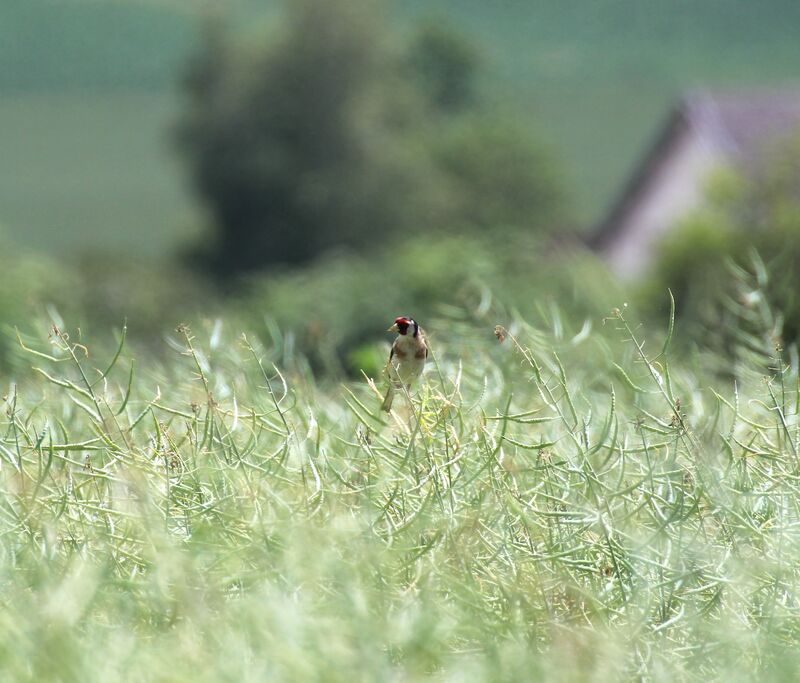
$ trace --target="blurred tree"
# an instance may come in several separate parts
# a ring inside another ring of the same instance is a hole
[[[477,79],[480,63],[480,56],[474,44],[442,22],[438,21],[428,21],[421,25],[411,42],[408,62],[413,75],[418,79],[426,96],[434,107],[448,113],[463,111],[474,105],[478,99]]]
[[[189,104],[179,125],[179,142],[190,166],[195,187],[209,210],[216,233],[202,256],[222,276],[275,264],[301,264],[336,246],[366,248],[385,244],[392,236],[416,234],[433,226],[508,224],[534,225],[538,209],[548,216],[557,196],[549,159],[521,128],[509,129],[499,122],[483,127],[461,123],[477,106],[474,79],[478,58],[465,41],[446,29],[423,28],[405,52],[395,49],[380,19],[379,0],[295,0],[285,5],[285,22],[269,39],[247,49],[236,45],[220,26],[210,27],[201,51],[191,63],[185,83]],[[456,123],[460,133],[445,135]]]
[[[356,0],[296,0],[287,6],[287,24],[283,35],[259,50],[233,52],[218,28],[213,30],[190,70],[186,86],[192,103],[180,128],[182,146],[191,161],[196,186],[208,204],[219,230],[213,250],[217,269],[224,273],[254,268],[267,263],[300,263],[335,243],[360,243],[376,226],[371,222],[377,214],[384,218],[382,229],[394,228],[401,218],[374,205],[382,199],[371,189],[388,181],[392,169],[382,162],[372,141],[381,122],[376,92],[383,71],[379,25],[370,9]],[[392,136],[396,131],[386,129],[380,133]]]
[[[707,205],[693,214],[662,245],[660,256],[652,275],[643,285],[641,295],[645,305],[663,312],[664,291],[670,286],[675,296],[679,312],[684,322],[724,336],[729,326],[731,307],[727,303],[750,305],[749,298],[741,294],[741,287],[734,287],[726,262],[733,262],[744,268],[752,268],[753,260],[750,253],[754,248],[763,260],[769,274],[764,293],[773,307],[783,314],[781,336],[788,342],[800,340],[800,273],[797,268],[800,257],[800,136],[786,141],[764,161],[760,172],[747,179],[728,170],[718,173],[709,187]]]
[[[454,195],[453,212],[460,225],[471,224],[484,229],[498,229],[520,228],[550,233],[563,226],[565,197],[559,170],[548,149],[519,124],[503,116],[478,113],[462,117],[434,140],[431,147],[438,166],[445,172]]]

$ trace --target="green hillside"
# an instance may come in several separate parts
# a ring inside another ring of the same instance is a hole
[[[181,0],[4,0],[0,7],[0,121],[7,144],[0,160],[0,223],[23,243],[73,250],[87,246],[112,248],[132,243],[130,232],[145,219],[150,222],[149,252],[170,249],[177,239],[178,215],[185,216],[189,200],[183,190],[181,174],[166,143],[174,109],[173,88],[194,39],[199,5]],[[703,84],[730,86],[784,82],[800,74],[799,3],[788,0],[707,0],[700,2],[643,3],[637,0],[558,1],[398,0],[393,14],[401,24],[420,16],[445,16],[481,43],[488,62],[486,84],[513,105],[530,112],[530,122],[566,161],[577,221],[588,225],[615,191],[675,95],[685,87]],[[233,0],[226,5],[244,19],[275,8],[276,0]],[[108,174],[108,167],[120,168],[123,149],[137,147],[123,172]],[[79,159],[63,157],[76,138],[84,141]],[[102,177],[104,210],[98,210],[97,177]],[[149,98],[129,95],[149,91]],[[69,178],[58,172],[69,166]]]
[[[101,0],[4,0],[0,5],[0,91],[69,90],[74,89],[167,88],[171,86],[189,48],[193,30],[189,14],[168,3],[149,3],[132,0],[109,2]]]
[[[26,246],[58,253],[113,249],[130,251],[147,258],[168,254],[191,229],[191,203],[184,187],[182,170],[169,144],[169,127],[176,110],[175,98],[168,92],[124,90],[109,93],[43,92],[22,93],[0,99],[0,130],[14,133],[4,138],[0,166],[0,235],[14,238]]]
[[[510,98],[519,100],[531,111],[531,119],[567,162],[579,221],[590,224],[618,188],[677,94],[687,87],[704,86],[734,87],[786,82],[800,77],[800,42],[796,39],[800,20],[800,4],[791,0],[768,0],[756,3],[739,0],[673,0],[669,2],[643,2],[636,0],[545,0],[540,2],[460,0],[404,0],[404,8],[419,14],[430,14],[434,8],[480,40],[492,63],[491,82]]]
[[[631,0],[547,0],[535,3],[510,0],[489,3],[472,0],[405,0],[402,5],[422,14],[436,8],[482,38],[510,78],[516,82],[603,80],[612,82],[660,79],[716,79],[733,80],[770,75],[795,75],[800,67],[800,51],[796,30],[800,22],[800,4],[789,0],[767,0],[757,3],[740,0],[675,0],[660,3]]]
[[[445,17],[479,39],[495,67],[492,74],[526,92],[548,83],[722,80],[734,82],[749,79],[794,77],[800,69],[800,50],[795,29],[800,23],[800,4],[789,0],[766,0],[756,3],[739,0],[677,0],[667,3],[643,3],[636,0],[547,0],[535,3],[505,0],[487,3],[477,0],[395,0],[394,15],[402,20],[423,16]],[[0,7],[0,89],[169,87],[189,48],[200,5],[172,0],[70,0],[4,0]],[[249,17],[275,8],[276,0],[235,0],[226,4],[234,15]]]

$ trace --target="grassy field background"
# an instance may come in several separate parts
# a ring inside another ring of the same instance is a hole
[[[0,161],[0,223],[16,242],[60,252],[138,247],[144,257],[164,253],[185,238],[191,200],[185,190],[182,173],[169,146],[167,133],[176,113],[173,88],[191,46],[198,18],[197,5],[175,1],[99,1],[9,0],[0,6],[0,121],[4,145]],[[405,1],[397,3],[393,15],[402,26],[415,16],[443,16],[477,39],[489,61],[485,80],[512,107],[518,107],[564,162],[577,222],[589,225],[616,190],[678,92],[693,85],[748,86],[786,82],[800,74],[800,47],[794,29],[800,22],[800,5],[786,0],[751,3],[738,0],[644,4],[635,0],[548,2]],[[228,3],[233,13],[249,18],[263,11],[273,11],[276,3],[239,1]]]
[[[197,14],[193,0],[4,0],[0,5],[0,222],[13,247],[0,252],[0,681],[439,681],[796,681],[800,669],[800,360],[779,313],[770,309],[771,277],[760,258],[725,266],[724,287],[686,290],[714,315],[678,321],[670,294],[641,305],[591,254],[498,228],[475,235],[426,233],[371,254],[327,253],[310,268],[259,273],[227,295],[166,258],[200,230],[199,211],[187,194],[169,135],[179,104],[173,87],[192,42]],[[408,0],[396,10],[399,21],[438,10],[483,41],[488,56],[486,84],[511,110],[516,106],[565,161],[579,223],[597,214],[679,89],[696,84],[746,85],[782,82],[800,71],[800,6],[782,0],[643,3],[639,0],[560,1]],[[427,332],[432,349],[425,376],[388,416],[379,410],[389,340],[380,336],[393,316],[412,308]],[[246,22],[275,3],[230,0],[229,8]],[[117,252],[69,263],[84,250]],[[791,201],[775,209],[791,221]]]
[[[388,417],[379,412],[380,388],[362,382],[316,383],[286,337],[242,335],[234,320],[207,321],[166,335],[163,355],[143,354],[105,333],[93,339],[62,328],[24,337],[15,352],[16,382],[5,391],[0,419],[0,579],[5,603],[0,623],[0,674],[14,681],[332,681],[377,680],[436,681],[797,680],[800,613],[797,468],[800,433],[797,363],[755,334],[719,380],[704,352],[673,358],[668,333],[642,330],[624,307],[580,323],[545,306],[528,321],[484,304],[428,321],[435,356],[423,385]]]
[[[0,231],[30,247],[60,254],[91,250],[118,249],[147,259],[168,257],[182,241],[196,234],[197,222],[193,220],[193,209],[177,159],[170,147],[169,128],[176,111],[176,99],[168,92],[121,91],[112,93],[88,92],[24,92],[0,100],[0,130],[6,131],[0,168]]]

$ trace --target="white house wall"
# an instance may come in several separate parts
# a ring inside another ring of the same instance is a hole
[[[722,161],[721,155],[717,153],[709,141],[697,135],[691,130],[685,130],[676,137],[667,155],[652,172],[647,184],[624,217],[612,243],[605,248],[607,258],[616,275],[628,279],[633,279],[645,273],[657,251],[658,243],[671,228],[692,209],[697,207],[703,201],[703,193],[710,171]]]

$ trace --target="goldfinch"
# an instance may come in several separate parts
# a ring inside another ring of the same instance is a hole
[[[428,346],[423,331],[413,318],[402,316],[396,318],[393,325],[386,331],[397,332],[397,336],[392,346],[386,367],[385,372],[389,380],[389,386],[381,408],[387,412],[391,410],[396,389],[403,387],[410,388],[411,383],[421,375],[428,355]]]

